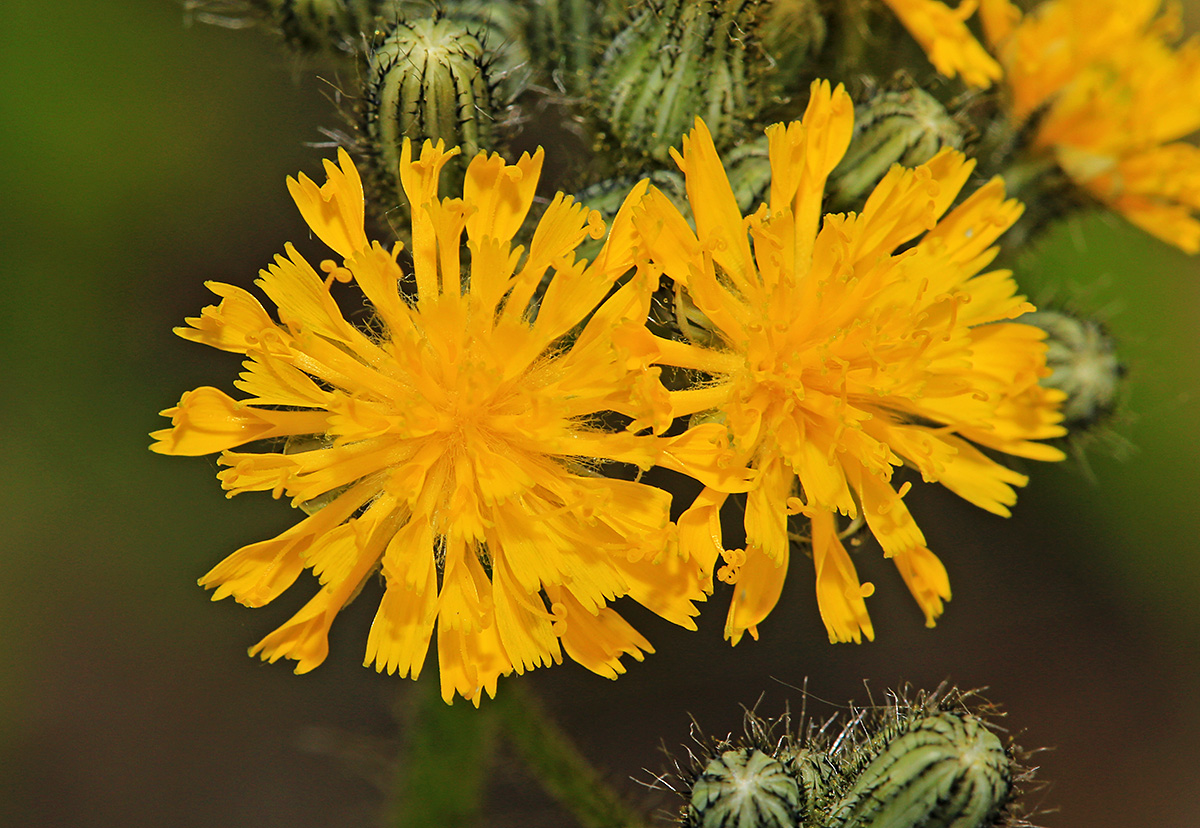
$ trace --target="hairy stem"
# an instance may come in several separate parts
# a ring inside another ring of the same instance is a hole
[[[482,825],[481,803],[495,741],[496,718],[486,704],[480,710],[461,699],[449,706],[441,699],[437,681],[420,681],[413,687],[405,713],[404,746],[396,773],[394,790],[384,824],[398,828],[469,828]]]
[[[492,704],[504,733],[511,741],[530,770],[546,791],[572,813],[584,828],[642,828],[647,825],[643,817],[632,810],[604,780],[599,772],[580,752],[566,734],[551,721],[542,705],[523,688],[510,683]]]

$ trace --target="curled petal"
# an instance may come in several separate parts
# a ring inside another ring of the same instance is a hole
[[[337,152],[338,162],[324,161],[327,182],[319,186],[302,173],[298,179],[287,178],[288,189],[307,224],[325,244],[346,259],[369,245],[364,229],[365,203],[361,179],[347,152],[339,147]]]
[[[613,610],[605,607],[594,613],[587,610],[566,588],[546,589],[550,600],[561,610],[556,615],[559,633],[564,649],[571,658],[593,672],[614,680],[627,670],[620,660],[622,655],[629,655],[638,661],[644,660],[644,653],[655,652],[649,642]]]
[[[978,4],[964,0],[955,11],[937,0],[884,0],[926,52],[931,62],[942,74],[952,78],[960,74],[968,85],[980,88],[988,88],[1002,76],[1002,68],[983,48],[966,27],[965,20],[971,16]]]
[[[172,428],[150,433],[155,441],[150,450],[164,454],[198,456],[223,451],[246,443],[273,437],[323,432],[328,415],[320,411],[279,411],[253,408],[234,400],[219,390],[211,387],[202,387],[183,394],[178,405],[159,413],[172,419]]]
[[[893,556],[893,561],[924,614],[927,627],[933,627],[937,618],[942,614],[943,602],[950,600],[951,594],[948,576],[944,566],[936,556],[924,546],[919,546]]]
[[[486,625],[474,630],[455,629],[440,625],[438,631],[438,654],[442,699],[451,704],[456,693],[479,708],[484,692],[494,699],[499,677],[513,672],[513,666],[502,645],[494,619],[488,617]]]
[[[818,511],[812,515],[812,536],[818,606],[831,643],[850,642],[860,643],[864,636],[873,641],[874,633],[866,608],[864,599],[874,593],[873,584],[859,582],[854,565],[837,535],[834,517],[830,512]]]
[[[778,602],[788,567],[788,547],[784,546],[781,555],[773,557],[754,547],[745,549],[745,561],[740,564],[733,587],[734,591],[725,625],[724,636],[732,645],[736,645],[747,631],[753,639],[758,640],[757,625],[765,619]]]

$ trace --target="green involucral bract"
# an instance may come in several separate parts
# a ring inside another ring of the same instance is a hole
[[[801,791],[782,763],[758,749],[727,750],[711,760],[695,782],[688,807],[688,825],[692,828],[793,828],[797,823],[804,803]]]
[[[904,723],[895,734],[884,734],[881,751],[863,768],[830,814],[830,825],[840,828],[988,828],[1006,803],[1012,786],[1010,759],[1000,741],[977,717],[948,712],[920,715]]]
[[[459,156],[448,163],[443,171],[442,187],[453,191],[460,186],[465,166],[479,151],[493,149],[494,134],[495,90],[491,79],[488,55],[478,35],[464,22],[442,17],[401,21],[369,55],[362,128],[369,142],[375,180],[386,193],[387,208],[404,203],[398,176],[401,148],[406,137],[418,148],[426,140],[462,150]]]

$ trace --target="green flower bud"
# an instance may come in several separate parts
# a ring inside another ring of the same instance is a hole
[[[548,76],[545,80],[554,86],[572,95],[583,94],[587,89],[601,50],[601,44],[607,41],[625,4],[602,0],[538,0],[531,4],[528,32],[529,50]]]
[[[697,116],[704,118],[718,148],[724,148],[746,132],[746,122],[757,113],[766,93],[758,75],[766,64],[756,40],[760,5],[752,0],[656,0],[645,7],[612,41],[602,58],[591,95],[597,117],[605,123],[613,141],[627,155],[666,160],[668,152],[693,125]]]
[[[782,763],[760,750],[743,748],[725,751],[709,762],[694,783],[687,811],[686,824],[691,828],[794,828],[799,820],[803,802],[801,791]]]
[[[272,18],[280,28],[286,40],[295,47],[317,50],[332,48],[352,50],[356,41],[372,32],[380,0],[259,0],[260,3],[271,7]]]
[[[464,25],[475,34],[486,50],[489,76],[496,83],[498,103],[505,104],[512,102],[527,89],[532,73],[532,59],[525,37],[530,15],[525,4],[503,0],[450,0],[442,5],[443,16]]]
[[[997,736],[974,716],[946,711],[916,715],[876,738],[881,751],[855,776],[853,783],[830,813],[829,825],[841,828],[986,828],[994,824],[1002,808],[1007,804],[1012,785],[1011,760]]]
[[[1053,373],[1041,381],[1043,386],[1062,390],[1068,396],[1062,407],[1064,426],[1088,428],[1112,412],[1116,406],[1126,370],[1118,357],[1114,340],[1100,322],[1056,310],[1041,310],[1020,316],[1021,322],[1037,326],[1047,333],[1046,363]]]
[[[831,175],[829,188],[831,205],[837,210],[853,206],[872,190],[894,164],[914,167],[926,162],[944,148],[961,148],[964,141],[964,128],[950,116],[939,101],[918,87],[874,92],[863,102],[856,105],[854,134],[846,155]]]
[[[826,809],[840,785],[839,769],[827,754],[816,749],[804,748],[795,751],[789,756],[781,754],[781,760],[786,759],[786,765],[790,773],[797,781],[809,814],[815,814]]]
[[[398,13],[396,7],[414,4],[409,0],[185,0],[185,6],[197,19],[223,26],[241,27],[257,22],[279,33],[290,48],[301,53],[331,52],[352,53],[358,51],[367,38],[373,35],[378,20]]]
[[[444,141],[447,147],[459,147],[462,152],[443,169],[443,192],[460,182],[468,162],[481,150],[492,150],[495,112],[494,93],[487,53],[478,35],[464,23],[444,17],[402,20],[369,55],[362,125],[375,182],[390,204],[401,204],[403,199],[398,174],[401,149],[407,136],[419,147],[425,140]]]
[[[818,0],[774,0],[765,5],[760,29],[763,49],[774,65],[773,72],[779,76],[782,84],[789,89],[798,88],[812,76],[811,64],[825,44],[828,28],[824,17],[821,13]]]

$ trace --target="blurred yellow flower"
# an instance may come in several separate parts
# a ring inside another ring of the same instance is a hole
[[[365,237],[362,181],[344,150],[326,166],[328,183],[288,179],[289,189],[310,228],[343,262],[323,261],[318,274],[290,244],[256,282],[279,309],[277,324],[250,293],[231,285],[209,284],[222,301],[176,331],[187,339],[247,356],[237,387],[249,397],[238,402],[215,388],[198,388],[165,412],[173,427],[153,433],[155,451],[183,456],[222,452],[220,480],[230,495],[251,490],[288,496],[311,515],[275,538],[238,549],[199,582],[254,608],[271,602],[309,567],[321,587],[291,620],[250,649],[265,659],[294,658],[301,674],[325,660],[333,618],[379,569],[386,586],[368,638],[365,664],[417,678],[435,627],[443,698],[458,694],[478,705],[483,690],[494,696],[498,676],[560,662],[562,650],[589,669],[616,679],[625,653],[639,660],[653,648],[607,604],[626,594],[674,623],[694,628],[692,600],[704,598],[700,577],[677,554],[667,492],[636,482],[599,476],[598,469],[610,460],[649,469],[659,452],[660,439],[640,431],[669,424],[668,401],[654,370],[621,344],[623,330],[643,328],[652,287],[638,277],[613,290],[633,261],[628,209],[618,215],[605,246],[592,264],[576,260],[574,250],[585,237],[604,235],[599,215],[559,194],[544,212],[527,250],[512,243],[530,207],[542,165],[542,150],[513,164],[481,154],[469,164],[462,199],[438,199],[438,175],[451,153],[427,143],[416,161],[406,140],[399,172],[413,212],[411,270],[399,265],[400,244],[390,251]],[[374,313],[361,327],[348,322],[329,292],[332,282],[355,280]],[[229,451],[246,443],[267,440],[262,454]],[[605,427],[617,416],[628,428]]]
[[[986,35],[1003,66],[1014,122],[1033,125],[1035,149],[1049,152],[1074,181],[1144,230],[1190,253],[1200,252],[1200,223],[1194,214],[1200,209],[1200,148],[1178,140],[1200,129],[1200,38],[1193,37],[1177,49],[1171,47],[1179,32],[1178,7],[1170,6],[1167,14],[1159,15],[1160,0],[1046,0],[1025,16],[1008,0],[981,0]]]
[[[696,477],[706,487],[679,520],[680,548],[710,574],[723,556],[720,578],[736,585],[724,633],[735,644],[747,630],[753,636],[778,599],[789,559],[789,515],[809,517],[818,602],[831,642],[874,636],[864,601],[874,587],[861,583],[838,534],[836,515],[862,516],[932,624],[951,594],[945,569],[928,548],[903,499],[911,483],[895,488],[893,468],[905,464],[985,510],[1007,516],[1026,477],[993,461],[975,446],[1038,460],[1061,460],[1062,452],[1036,440],[1060,436],[1059,392],[1038,386],[1047,373],[1042,330],[1013,320],[1031,309],[1007,271],[982,272],[996,255],[992,245],[1023,211],[994,178],[947,214],[974,166],[962,154],[947,149],[917,169],[891,168],[859,214],[820,216],[824,183],[846,150],[852,132],[853,106],[844,89],[817,82],[803,121],[767,129],[772,180],[768,204],[743,218],[707,129],[701,120],[674,156],[685,177],[696,232],[664,195],[652,188],[632,214],[643,255],[684,289],[703,318],[691,343],[647,336],[656,363],[697,371],[697,385],[670,393],[675,416],[693,415],[692,432],[720,433],[725,441],[724,468],[749,467],[757,478],[745,501],[746,549],[724,550],[718,513],[730,489],[669,453],[659,462]]]
[[[961,74],[965,83],[978,88],[988,88],[1001,77],[1001,67],[987,52],[970,31],[965,22],[976,10],[978,3],[973,0],[963,0],[954,11],[938,0],[883,0],[926,53],[930,61],[941,74],[952,78]]]

